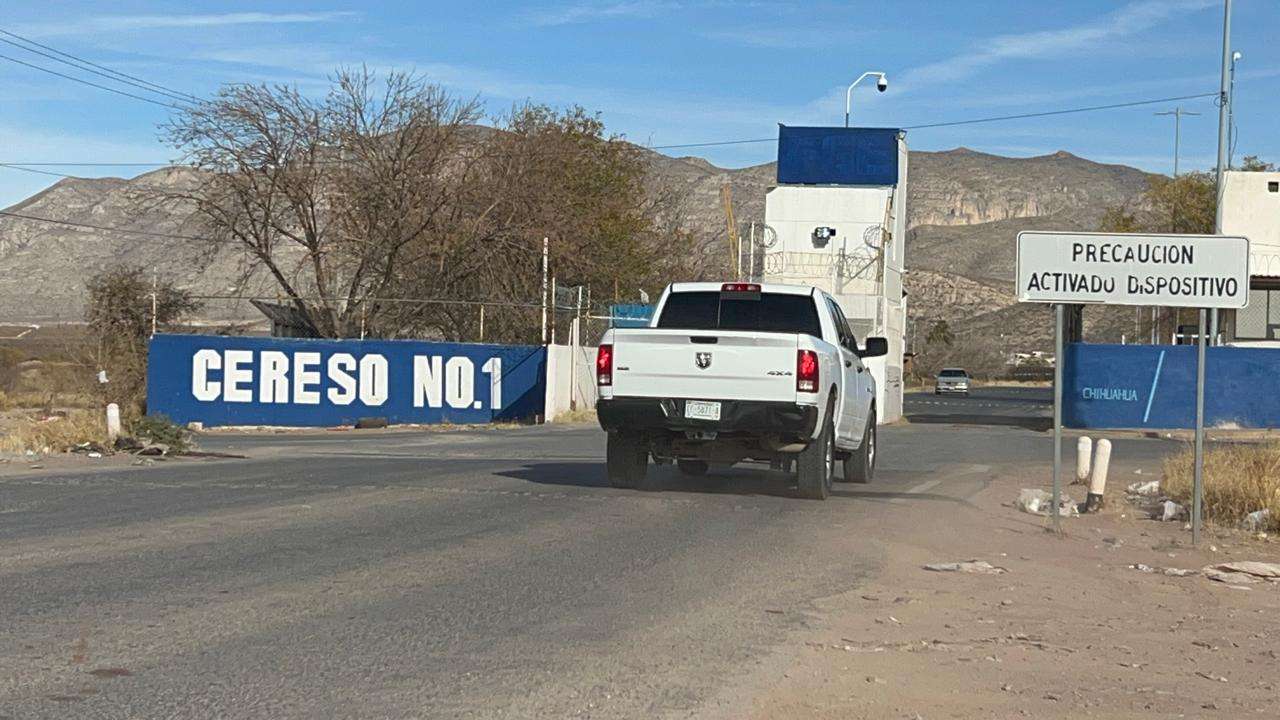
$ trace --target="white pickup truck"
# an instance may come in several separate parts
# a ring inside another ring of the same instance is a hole
[[[825,499],[830,493],[836,460],[842,460],[842,481],[867,483],[873,474],[876,457],[876,383],[861,359],[887,353],[885,338],[870,338],[860,347],[836,301],[814,287],[736,283],[675,283],[665,289],[648,328],[609,330],[602,339],[596,360],[599,423],[607,433],[607,474],[614,487],[644,487],[650,455],[660,464],[675,461],[684,474],[704,475],[711,464],[764,461],[779,469],[795,468],[799,493],[806,498]]]

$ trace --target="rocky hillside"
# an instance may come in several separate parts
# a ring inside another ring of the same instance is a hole
[[[1015,298],[1012,282],[1015,262],[1015,236],[1022,230],[1096,230],[1105,207],[1134,199],[1145,190],[1150,175],[1132,167],[1096,163],[1064,152],[1032,158],[1009,158],[962,149],[940,152],[913,151],[909,158],[907,251],[909,310],[913,323],[922,328],[942,319],[958,332],[985,332],[1004,323],[1012,323],[1009,335],[1041,338],[1041,317],[1033,311],[1014,312]],[[727,258],[723,213],[719,193],[724,182],[732,185],[736,217],[745,236],[752,221],[763,222],[765,192],[775,181],[774,163],[735,170],[718,169],[701,159],[653,157],[655,172],[685,184],[693,226],[703,229],[701,251],[710,275],[718,274]]]
[[[71,223],[57,224],[0,216],[0,321],[50,322],[75,321],[82,319],[86,280],[100,269],[121,262],[152,269],[161,277],[176,278],[179,284],[203,295],[223,295],[233,292],[241,273],[238,261],[230,255],[211,253],[206,242],[163,237],[190,233],[184,226],[184,218],[154,204],[154,188],[172,189],[191,181],[194,171],[170,167],[130,179],[66,179],[10,208],[5,212]],[[247,315],[251,310],[246,302],[207,302],[213,316]],[[246,286],[268,293],[275,292],[265,283],[252,278]],[[101,228],[118,228],[136,232],[122,233],[106,231]]]
[[[1145,188],[1148,175],[1133,168],[1095,163],[1063,152],[1031,158],[1008,158],[961,149],[942,152],[911,152],[909,174],[907,257],[911,315],[918,324],[946,319],[961,333],[970,319],[1000,311],[1013,303],[1014,236],[1022,229],[1095,229],[1104,207],[1133,198]],[[0,321],[76,320],[80,316],[85,278],[110,262],[125,261],[153,268],[202,294],[227,294],[235,284],[239,269],[232,258],[203,258],[198,243],[0,217]],[[736,217],[745,238],[750,222],[763,222],[765,192],[776,180],[773,163],[733,170],[719,168],[699,158],[672,158],[654,153],[649,157],[655,182],[674,183],[680,190],[686,222],[699,236],[699,265],[708,276],[721,276],[728,263],[720,189],[725,182],[732,186]],[[167,169],[125,179],[65,180],[11,208],[11,212],[95,226],[183,234],[183,218],[138,204],[146,185],[175,185],[190,180],[189,170]],[[223,314],[231,305],[214,303],[212,314]]]

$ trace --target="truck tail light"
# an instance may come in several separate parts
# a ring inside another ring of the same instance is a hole
[[[721,288],[721,292],[730,293],[761,293],[761,285],[754,283],[724,283]]]
[[[613,362],[613,346],[610,344],[601,344],[598,348],[596,362],[596,374],[598,386],[612,386]]]
[[[816,351],[802,349],[797,351],[796,388],[798,392],[818,392],[819,380],[819,365]]]

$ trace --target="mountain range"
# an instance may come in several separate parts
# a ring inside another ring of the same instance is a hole
[[[1152,176],[1133,167],[1098,163],[1063,152],[1029,158],[1011,158],[960,148],[941,152],[913,151],[909,157],[908,190],[907,283],[909,315],[920,328],[944,319],[958,332],[1002,326],[1005,332],[1040,337],[1040,314],[1013,309],[1014,239],[1018,231],[1030,229],[1094,230],[1107,206],[1136,201]],[[232,294],[243,269],[230,257],[206,257],[201,243],[164,236],[182,234],[184,217],[139,204],[145,187],[186,182],[193,170],[169,167],[132,178],[66,179],[11,207],[6,212],[70,223],[56,224],[0,215],[0,322],[75,321],[82,316],[85,280],[97,270],[116,261],[142,265],[202,295]],[[728,256],[721,187],[731,186],[736,220],[745,238],[752,222],[763,224],[765,191],[776,182],[776,166],[771,163],[736,169],[719,168],[697,157],[674,158],[650,152],[651,177],[684,185],[686,223],[697,239],[697,265],[714,275]],[[238,312],[253,314],[246,304],[227,301],[223,309],[234,304]],[[154,235],[112,232],[102,228],[120,228]],[[269,294],[274,291],[264,282],[256,291]]]

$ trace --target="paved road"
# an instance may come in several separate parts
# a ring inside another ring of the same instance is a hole
[[[9,476],[0,483],[0,718],[289,718],[692,717],[803,624],[819,598],[855,588],[881,570],[888,530],[877,523],[887,504],[913,504],[929,518],[975,494],[996,471],[1048,461],[1049,437],[1020,428],[907,425],[883,429],[880,478],[871,486],[842,486],[828,503],[797,500],[785,475],[742,469],[691,482],[663,467],[664,490],[648,494],[607,488],[601,466],[603,435],[590,425],[440,432],[378,432],[209,437],[205,448],[247,455],[242,460],[174,461],[147,468]],[[1156,458],[1168,446],[1158,441],[1131,441],[1133,454]]]
[[[1037,430],[1051,429],[1053,405],[1052,389],[1047,387],[1012,386],[1008,387],[975,387],[969,396],[946,395],[937,396],[930,392],[906,393],[904,400],[904,413],[912,423],[945,423],[1014,426]]]

